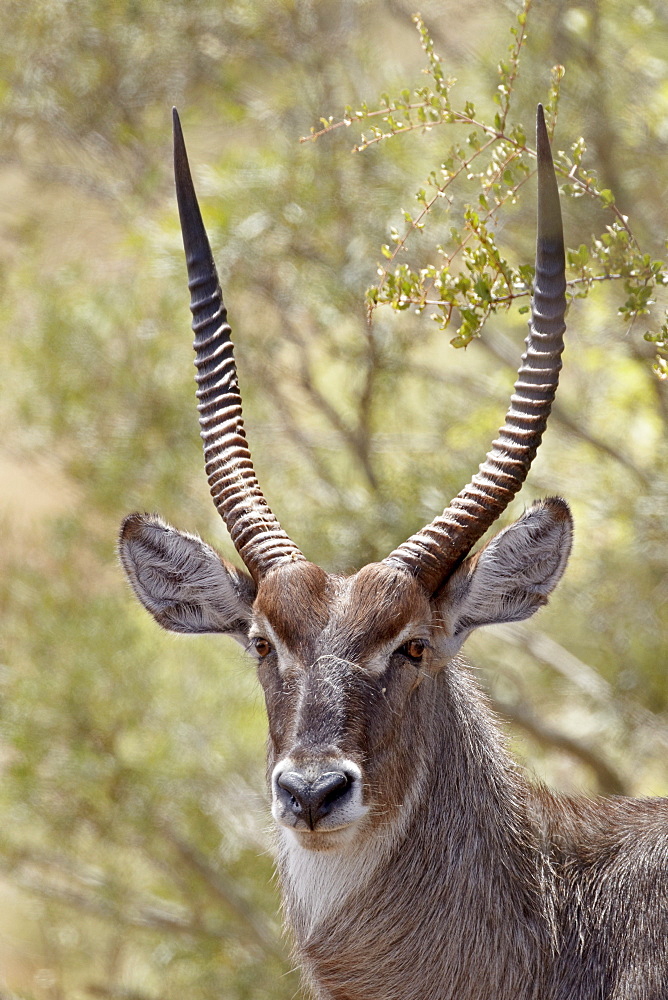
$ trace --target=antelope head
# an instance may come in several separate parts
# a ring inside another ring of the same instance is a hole
[[[270,511],[256,478],[246,440],[229,326],[215,267],[193,187],[178,116],[174,113],[176,187],[188,269],[195,342],[199,409],[207,475],[214,503],[248,572],[237,569],[197,537],[172,528],[156,517],[134,513],[122,523],[120,557],[137,597],[163,628],[180,633],[225,633],[237,639],[256,660],[269,716],[269,770],[273,816],[306,849],[340,848],[366,836],[400,809],[414,781],[413,760],[421,733],[420,715],[433,710],[433,684],[448,669],[466,636],[477,626],[526,619],[544,603],[562,574],[570,549],[571,517],[566,503],[557,497],[538,502],[473,555],[469,552],[522,486],[540,442],[558,383],[565,326],[564,249],[558,193],[542,109],[539,105],[537,124],[538,178],[538,222],[535,288],[529,334],[506,420],[477,474],[440,515],[378,563],[369,564],[348,578],[332,575],[306,560]]]

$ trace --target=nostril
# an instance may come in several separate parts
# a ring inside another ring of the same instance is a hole
[[[328,808],[332,805],[346,793],[351,783],[349,776],[342,772],[328,772],[316,779],[312,786],[312,793],[320,808]]]
[[[303,819],[310,828],[314,829],[317,823],[332,810],[336,803],[348,793],[355,778],[343,771],[325,771],[312,781],[307,781],[302,774],[294,771],[288,771],[279,775],[276,781],[284,807],[296,817]]]
[[[310,787],[309,783],[298,773],[289,771],[280,775],[277,780],[278,786],[287,793],[287,803],[294,814],[299,816],[304,810],[304,804],[308,801]]]

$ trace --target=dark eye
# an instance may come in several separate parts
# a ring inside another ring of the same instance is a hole
[[[411,639],[396,651],[406,657],[415,663],[419,663],[422,659],[426,648],[426,645],[424,641],[420,639]]]
[[[272,650],[272,646],[269,641],[262,637],[256,637],[253,641],[257,655],[261,658],[265,658]]]

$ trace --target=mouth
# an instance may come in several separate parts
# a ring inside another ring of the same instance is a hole
[[[360,822],[356,821],[335,828],[310,830],[291,827],[280,824],[280,828],[302,849],[310,853],[322,853],[340,850],[346,847],[358,838]]]

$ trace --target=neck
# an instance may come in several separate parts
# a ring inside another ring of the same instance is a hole
[[[465,998],[525,998],[537,996],[537,957],[550,946],[540,856],[526,813],[526,787],[509,758],[496,727],[467,671],[459,665],[418,687],[407,714],[401,743],[414,774],[413,793],[389,821],[352,841],[347,848],[329,852],[306,851],[285,837],[278,856],[286,909],[302,960],[316,985],[316,996],[338,1000],[394,1000]]]

